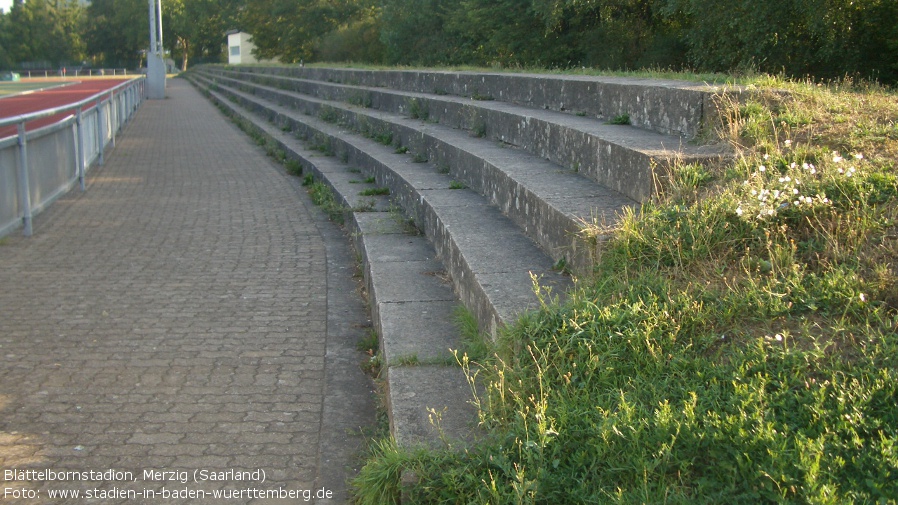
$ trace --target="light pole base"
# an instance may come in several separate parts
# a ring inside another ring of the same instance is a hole
[[[164,99],[165,95],[166,75],[164,62],[160,55],[148,54],[147,57],[147,99]]]

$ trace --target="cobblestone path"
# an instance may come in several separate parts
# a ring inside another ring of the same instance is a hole
[[[235,499],[206,500],[201,503],[308,503],[306,494],[333,493],[334,499],[319,503],[345,503],[345,478],[357,467],[362,428],[374,423],[371,386],[359,368],[353,342],[367,331],[363,304],[353,289],[351,257],[340,231],[323,219],[300,188],[184,80],[172,79],[165,100],[145,102],[102,165],[89,172],[87,191],[74,190],[36,218],[33,238],[11,236],[0,241],[0,469],[4,474],[5,503],[197,503],[197,493],[227,490]],[[80,491],[79,499],[53,499],[51,491]]]

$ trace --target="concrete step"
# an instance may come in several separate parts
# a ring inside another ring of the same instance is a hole
[[[650,131],[693,139],[704,125],[708,112],[714,109],[714,96],[720,89],[705,84],[678,80],[599,76],[536,74],[510,72],[504,73],[422,70],[384,70],[283,66],[242,66],[226,68],[248,74],[278,75],[317,81],[442,95],[448,95],[514,103],[532,108],[582,114],[606,121],[626,113],[634,126]]]
[[[389,174],[397,181],[394,187],[400,188],[394,201],[407,205],[433,245],[429,248],[420,240],[396,232],[393,212],[353,212],[351,220],[360,253],[365,261],[372,306],[384,348],[392,433],[404,444],[468,437],[476,420],[467,379],[459,367],[444,365],[451,358],[447,350],[457,343],[457,333],[445,326],[453,300],[444,280],[450,278],[459,297],[492,334],[524,311],[539,307],[532,288],[531,272],[563,293],[570,285],[570,279],[552,271],[552,261],[482,197],[470,191],[448,189],[452,180],[431,164],[415,162],[372,140],[353,135],[320,120],[218,84],[210,96],[224,107],[249,120],[311,172],[326,179],[338,192],[350,184],[342,180],[354,174],[349,167],[363,167],[382,184]],[[298,144],[296,133],[316,143],[328,138],[337,157],[323,157]],[[213,84],[196,75],[193,80],[201,87]],[[442,419],[439,430],[431,422],[434,415]],[[341,198],[353,208],[352,197]],[[447,276],[434,259],[439,257]],[[348,163],[342,173],[337,164]]]
[[[329,101],[338,101],[401,115],[408,115],[455,128],[472,131],[481,136],[519,147],[535,155],[577,172],[611,189],[640,202],[655,193],[656,176],[662,176],[673,162],[714,162],[728,155],[726,147],[718,145],[695,145],[684,136],[664,134],[632,126],[607,124],[594,118],[528,107],[502,101],[478,100],[463,97],[340,84],[275,75],[269,73],[213,67],[205,70],[211,73],[262,86],[278,88]]]
[[[476,438],[477,411],[473,405],[467,374],[456,364],[454,352],[461,348],[459,332],[452,321],[459,302],[452,290],[447,274],[427,240],[422,235],[411,235],[394,216],[383,213],[356,213],[352,222],[356,248],[362,255],[372,314],[379,336],[388,415],[393,436],[401,446],[457,444],[464,444]]]
[[[214,79],[222,85],[244,89],[257,97],[300,110],[306,114],[328,118],[330,122],[361,132],[387,132],[392,141],[408,148],[417,155],[441,166],[456,180],[486,197],[509,217],[557,263],[562,262],[575,271],[584,272],[591,268],[601,250],[595,240],[581,235],[584,222],[598,221],[612,228],[622,210],[635,202],[576,173],[566,170],[554,163],[508,146],[475,138],[461,130],[438,124],[427,123],[380,111],[356,108],[339,102],[321,100],[292,92],[257,84],[252,84],[215,74]],[[384,174],[385,183],[391,185],[391,174]]]
[[[396,153],[394,148],[360,136],[310,115],[305,115],[292,108],[278,105],[263,98],[242,92],[217,82],[218,92],[237,102],[243,107],[275,124],[282,129],[286,127],[305,138],[326,138],[337,157],[373,175],[378,184],[389,187],[393,199],[434,244],[434,248],[446,266],[462,301],[478,318],[485,330],[495,337],[499,327],[515,319],[519,314],[536,307],[536,297],[532,294],[530,272],[539,277],[547,286],[558,286],[557,292],[563,292],[570,279],[553,269],[555,262],[522,234],[519,228],[483,197],[467,189],[452,189],[452,179],[430,163],[416,163],[408,155]],[[457,242],[456,237],[465,238],[468,228],[508,241],[491,244],[467,240]],[[498,275],[510,278],[504,292],[484,288],[479,278]],[[497,253],[503,247],[514,247],[513,252]],[[494,255],[504,259],[501,264],[493,260]]]

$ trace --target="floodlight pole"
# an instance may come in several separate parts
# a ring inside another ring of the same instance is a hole
[[[162,0],[158,0],[157,14],[158,32],[158,39],[159,53],[162,54],[164,53],[163,37],[162,18]]]
[[[150,40],[150,48],[147,54],[147,98],[152,99],[165,99],[165,81],[166,75],[165,70],[163,44],[162,43],[162,0],[148,0],[149,14]]]

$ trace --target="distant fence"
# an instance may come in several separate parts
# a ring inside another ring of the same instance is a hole
[[[32,235],[32,217],[43,210],[77,183],[84,189],[85,172],[95,161],[102,165],[104,150],[110,143],[114,146],[116,134],[138,108],[145,96],[145,78],[128,81],[73,104],[8,118],[0,118],[0,128],[15,125],[19,134],[0,139],[0,238],[22,226],[25,237]],[[29,122],[69,112],[68,116],[56,123],[26,132],[26,126]]]
[[[55,70],[44,69],[34,70],[20,70],[16,71],[22,78],[45,78],[54,77],[115,76],[140,75],[141,72],[133,70],[129,71],[124,68],[110,68],[106,69],[82,68],[67,68],[63,67]]]

